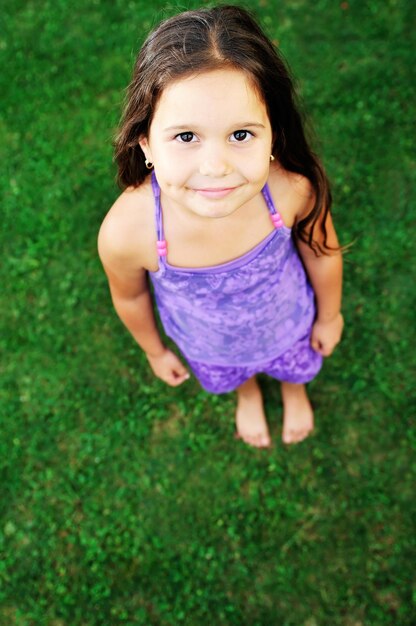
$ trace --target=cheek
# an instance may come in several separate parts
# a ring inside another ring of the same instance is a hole
[[[270,168],[270,161],[269,156],[265,155],[264,151],[262,151],[257,154],[253,154],[248,160],[246,160],[242,166],[243,171],[245,172],[248,178],[254,181],[259,180],[263,180],[268,177],[269,172]]]
[[[185,184],[192,172],[192,168],[187,159],[180,159],[169,154],[169,151],[162,151],[161,153],[155,155],[155,171],[160,183],[163,181],[166,185],[179,187]]]

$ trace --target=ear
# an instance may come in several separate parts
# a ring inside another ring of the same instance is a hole
[[[138,141],[138,143],[142,150],[147,160],[152,161],[151,153],[147,137],[143,136],[141,136]]]

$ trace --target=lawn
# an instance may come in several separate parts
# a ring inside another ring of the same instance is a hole
[[[210,396],[193,380],[174,390],[153,377],[146,360],[116,317],[96,250],[96,231],[118,193],[111,145],[136,52],[149,29],[165,16],[202,4],[192,0],[180,5],[158,1],[5,0],[0,21],[1,108],[0,131],[2,205],[0,443],[0,626],[410,626],[416,624],[415,543],[415,367],[411,334],[415,325],[415,262],[411,237],[415,222],[414,108],[412,113],[415,32],[411,0],[358,1],[257,0],[250,4],[291,65],[333,186],[335,222],[343,244],[353,243],[345,257],[345,338],[309,389],[316,411],[315,435],[294,447],[282,445],[279,385],[264,376],[261,381],[275,446],[269,451],[252,450],[233,438],[234,395]]]

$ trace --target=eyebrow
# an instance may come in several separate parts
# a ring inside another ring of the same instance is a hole
[[[181,131],[189,130],[192,128],[198,128],[198,125],[190,123],[191,124],[183,125],[185,124],[171,126],[163,129],[164,132],[173,131],[173,130],[177,131]],[[245,123],[237,124],[233,125],[233,128],[239,129],[243,129],[249,127],[265,128],[264,124],[256,122],[243,122]]]

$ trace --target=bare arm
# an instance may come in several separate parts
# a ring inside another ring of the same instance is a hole
[[[125,277],[121,278],[103,263],[108,280],[111,295],[114,307],[119,317],[143,351],[150,356],[160,356],[165,349],[156,326],[151,297],[147,283],[146,275],[144,270],[138,271],[133,274],[130,280]]]
[[[102,226],[99,236],[98,245],[100,257],[109,282],[110,292],[115,309],[119,317],[135,340],[145,353],[155,374],[171,386],[177,386],[189,377],[188,373],[175,354],[166,348],[162,341],[156,325],[151,295],[149,290],[146,270],[140,266],[134,255],[130,254],[117,245],[118,233],[114,234],[114,230],[106,225]]]
[[[339,250],[329,251],[329,254],[323,254],[316,256],[306,243],[300,241],[297,246],[315,294],[317,307],[317,317],[312,330],[311,341],[312,347],[324,356],[329,356],[340,341],[344,323],[341,311],[342,285],[342,254]],[[326,222],[328,247],[338,248],[339,244],[332,220],[329,214]],[[314,238],[322,244],[323,238],[318,227],[315,227]]]

